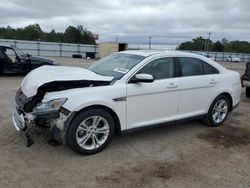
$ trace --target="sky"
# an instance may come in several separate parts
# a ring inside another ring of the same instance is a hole
[[[152,43],[177,44],[199,36],[208,37],[208,32],[212,32],[211,38],[213,41],[220,40],[224,37],[230,40],[243,40],[250,41],[250,0],[0,0],[0,27],[10,26],[15,28],[26,26],[30,24],[38,23],[44,31],[49,31],[54,28],[57,31],[64,31],[67,26],[72,25],[82,25],[89,30],[100,36],[100,41],[115,41],[117,36],[119,42],[138,43],[148,43],[148,36],[152,36]]]

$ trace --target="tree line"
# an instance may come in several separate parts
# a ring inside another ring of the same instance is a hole
[[[27,26],[23,28],[18,28],[16,29],[9,26],[7,27],[0,27],[0,38],[5,39],[26,40],[37,41],[58,42],[72,43],[83,44],[96,44],[95,39],[95,38],[91,32],[81,26],[68,26],[65,30],[64,32],[57,32],[53,29],[49,32],[44,32],[41,28],[39,24],[33,24]]]
[[[205,46],[207,45],[209,51],[226,52],[245,53],[250,53],[250,43],[246,41],[240,41],[236,40],[234,41],[230,41],[225,38],[224,38],[220,41],[213,42],[213,41],[206,39],[200,36],[196,38],[191,41],[184,42],[180,44],[177,48],[179,49],[177,50],[182,50],[201,51],[205,51],[207,50]]]

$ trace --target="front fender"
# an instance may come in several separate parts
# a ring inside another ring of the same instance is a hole
[[[80,88],[67,90],[56,92],[52,92],[45,95],[46,101],[57,98],[66,98],[68,99],[64,105],[62,106],[72,112],[77,112],[85,108],[98,105],[100,106],[104,106],[109,108],[116,113],[120,121],[121,127],[122,130],[126,129],[126,89],[125,85],[117,85],[115,86],[106,86],[94,87]],[[124,100],[115,100],[113,99],[118,99],[116,98],[124,98]]]

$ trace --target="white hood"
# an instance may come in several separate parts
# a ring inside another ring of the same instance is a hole
[[[97,74],[93,72],[83,68],[74,67],[56,66],[43,66],[41,67],[36,69],[30,72],[23,80],[21,84],[21,88],[23,93],[28,97],[32,97],[32,96],[36,95],[37,91],[38,88],[44,84],[49,82],[58,81],[82,80],[97,81],[110,81],[114,78],[113,77],[103,76]]]

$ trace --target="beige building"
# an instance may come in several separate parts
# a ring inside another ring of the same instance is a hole
[[[98,58],[102,58],[112,53],[122,51],[128,50],[128,45],[127,43],[123,43],[109,42],[103,42],[99,43],[99,45],[98,50],[99,48]]]

